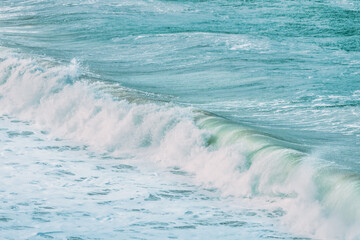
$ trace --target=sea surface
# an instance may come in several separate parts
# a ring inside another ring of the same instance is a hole
[[[360,2],[356,0],[80,0],[0,0],[0,239],[65,239],[69,240],[114,239],[360,239]]]

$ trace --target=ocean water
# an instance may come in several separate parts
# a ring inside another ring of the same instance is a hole
[[[0,0],[0,239],[299,239],[360,239],[360,2],[356,0],[204,0],[200,1],[140,0]]]

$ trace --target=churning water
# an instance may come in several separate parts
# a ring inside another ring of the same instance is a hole
[[[1,0],[0,8],[0,238],[5,239],[265,239],[271,238],[360,239],[360,2],[351,0],[281,0],[241,1],[89,0],[85,1],[57,0]]]

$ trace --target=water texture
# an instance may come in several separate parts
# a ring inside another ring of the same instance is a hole
[[[360,239],[360,77],[360,5],[359,1],[331,0],[307,1],[224,1],[150,1],[96,0],[82,1],[2,0],[0,4],[0,166],[1,176],[0,237],[7,239],[162,239],[167,238],[190,239],[266,239],[270,238],[345,239]]]

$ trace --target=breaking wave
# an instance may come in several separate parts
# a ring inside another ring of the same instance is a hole
[[[125,88],[118,84],[95,80],[85,73],[78,62],[74,60],[67,64],[58,63],[53,60],[27,56],[2,48],[0,55],[0,114],[14,116],[19,119],[31,121],[39,129],[48,131],[51,136],[69,139],[80,142],[95,151],[112,153],[114,156],[131,155],[165,166],[177,167],[194,175],[194,181],[205,186],[218,188],[224,196],[233,196],[242,201],[252,202],[254,207],[281,209],[281,223],[295,232],[304,233],[311,237],[324,238],[340,238],[355,239],[360,238],[360,178],[359,174],[314,157],[309,150],[296,143],[226,119],[198,109],[176,105],[175,103],[160,101],[154,95]]]

